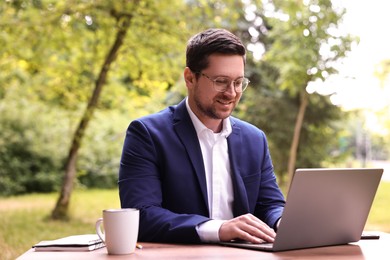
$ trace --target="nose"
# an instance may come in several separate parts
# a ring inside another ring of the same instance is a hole
[[[235,89],[234,82],[232,81],[227,88],[223,93],[230,96],[236,96],[237,94],[236,90]]]

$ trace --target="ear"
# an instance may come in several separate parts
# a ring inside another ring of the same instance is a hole
[[[188,87],[191,87],[195,82],[196,79],[194,73],[189,69],[191,68],[186,67],[184,70],[184,79],[186,83],[187,88]]]

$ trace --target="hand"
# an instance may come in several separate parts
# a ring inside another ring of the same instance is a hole
[[[249,213],[232,219],[227,221],[220,226],[219,233],[219,237],[221,241],[229,241],[234,239],[238,239],[254,243],[270,242],[274,242],[276,234],[270,227],[252,214]]]

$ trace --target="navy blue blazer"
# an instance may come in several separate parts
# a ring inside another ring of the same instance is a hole
[[[196,131],[191,120],[184,100],[176,106],[171,106],[158,113],[147,116],[134,121],[128,127],[122,153],[119,174],[119,193],[122,208],[140,208],[139,241],[193,243],[199,243],[200,239],[196,230],[196,226],[210,219],[209,215],[205,172],[201,150]],[[233,215],[237,216],[248,213],[253,214],[272,227],[281,216],[285,201],[276,181],[265,135],[262,131],[250,124],[230,116],[232,132],[227,139],[231,166],[234,195]]]

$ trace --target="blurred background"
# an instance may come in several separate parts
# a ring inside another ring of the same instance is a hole
[[[59,1],[51,0],[4,0],[0,4],[0,217],[2,225],[0,229],[0,259],[13,259],[41,240],[53,239],[76,233],[94,232],[91,227],[103,208],[120,206],[117,191],[117,177],[122,146],[126,129],[131,120],[177,103],[185,97],[186,90],[182,75],[185,64],[185,47],[190,36],[207,28],[218,27],[226,28],[240,37],[248,48],[246,74],[251,82],[234,114],[264,130],[268,138],[276,174],[283,191],[287,191],[294,169],[313,167],[383,167],[385,172],[366,228],[390,232],[390,213],[386,209],[390,194],[390,50],[390,39],[386,35],[386,25],[390,23],[388,13],[390,5],[386,0],[359,1],[345,0],[224,0],[171,0],[167,1],[139,0],[128,1],[80,0]]]

